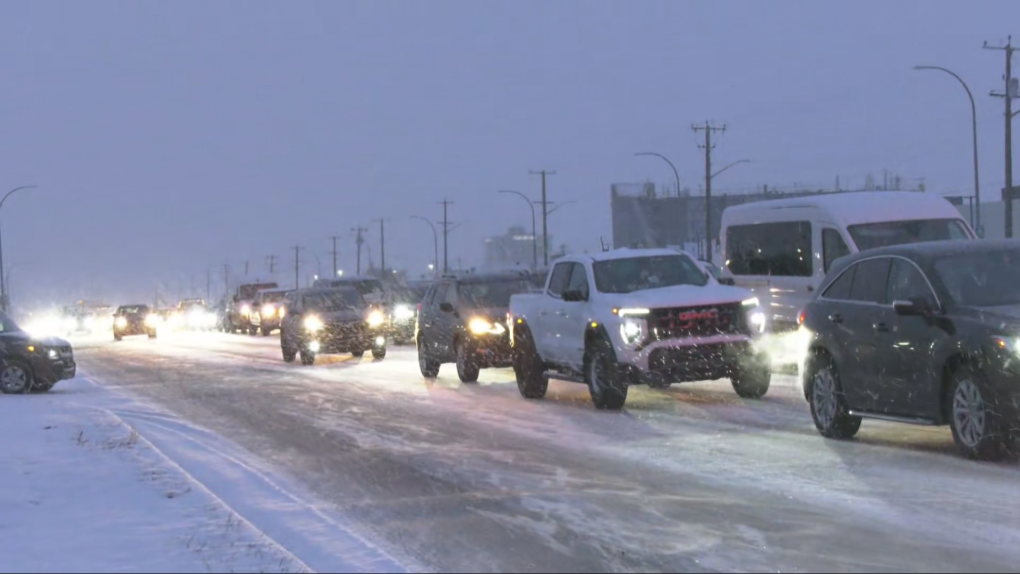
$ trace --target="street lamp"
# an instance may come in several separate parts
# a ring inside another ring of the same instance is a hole
[[[537,250],[537,230],[534,204],[526,195],[518,191],[512,190],[500,190],[496,193],[508,193],[518,195],[527,202],[531,210],[532,226],[533,260],[532,271],[538,268],[537,263],[538,259]]]
[[[344,272],[343,271],[342,269],[338,269],[337,271],[337,275],[338,277],[342,277]]]
[[[6,286],[3,270],[2,232],[0,232],[0,307],[4,312],[8,311],[8,304]],[[0,201],[0,210],[9,197],[16,192],[20,190],[37,188],[34,184],[15,188],[8,192]]]
[[[733,162],[725,166],[717,171],[711,175],[711,179],[712,179],[722,173],[736,165],[744,163],[749,163],[752,161],[748,159],[742,159]]]
[[[977,126],[976,105],[972,94],[969,88],[963,79],[957,74],[946,68],[938,66],[915,66],[913,70],[934,70],[943,72],[954,77],[966,91],[971,103],[972,120],[973,159],[974,195],[975,211],[972,223],[979,234],[981,229],[979,175]]]
[[[678,198],[680,194],[680,180],[677,169],[673,163],[667,158],[663,155],[655,152],[640,152],[633,154],[636,156],[653,156],[658,157],[665,161],[672,169],[674,173],[676,181],[676,186],[677,194]]]
[[[431,268],[438,267],[438,233],[436,229],[434,224],[428,219],[421,216],[413,215],[409,218],[420,220],[426,222],[433,231],[434,239],[434,263]]]

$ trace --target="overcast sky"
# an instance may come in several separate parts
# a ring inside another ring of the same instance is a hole
[[[149,296],[155,282],[204,284],[208,267],[221,285],[223,263],[263,270],[270,253],[292,267],[294,244],[314,250],[329,268],[330,235],[341,235],[341,267],[354,269],[352,226],[371,226],[370,245],[378,264],[378,225],[373,219],[387,217],[387,265],[423,270],[432,259],[432,233],[414,214],[439,219],[443,196],[453,200],[451,219],[463,225],[451,235],[451,257],[480,262],[483,237],[531,220],[523,200],[494,192],[509,187],[538,197],[539,181],[528,170],[551,169],[549,199],[577,201],[550,218],[551,233],[575,249],[598,249],[599,235],[610,236],[609,186],[612,182],[673,181],[667,165],[632,153],[649,150],[666,154],[678,165],[684,185],[697,189],[704,165],[690,123],[711,120],[729,127],[716,146],[716,164],[747,158],[754,162],[735,167],[713,183],[720,192],[769,186],[856,184],[886,169],[926,181],[934,192],[971,192],[970,109],[964,91],[948,75],[910,70],[916,63],[950,67],[967,79],[977,98],[984,193],[996,197],[1004,181],[1002,101],[986,95],[1001,86],[1004,53],[981,48],[1020,30],[1020,2],[621,1],[241,2],[31,2],[0,2],[0,78],[0,188],[36,183],[40,189],[11,197],[2,211],[5,264],[12,269],[13,297],[35,294],[66,298],[92,293],[110,299]]]

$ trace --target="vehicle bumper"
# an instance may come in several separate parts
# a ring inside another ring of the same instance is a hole
[[[318,333],[306,335],[305,348],[312,348],[319,347],[316,353],[327,354],[365,351],[378,347],[384,347],[388,341],[383,330],[367,328],[362,322],[356,325],[333,327],[324,330]],[[380,338],[383,344],[378,344]]]
[[[281,328],[281,319],[273,317],[275,318],[257,319],[252,321],[253,325],[260,328],[264,328],[270,330],[275,330]]]
[[[41,355],[32,358],[31,364],[35,378],[40,381],[46,384],[52,384],[57,382],[74,378],[76,374],[76,363],[72,356],[54,360]]]
[[[646,347],[638,349],[617,346],[617,358],[621,368],[632,383],[640,384],[657,383],[681,383],[732,377],[742,371],[766,368],[770,365],[767,355],[755,349],[753,337],[746,335],[719,335],[705,337],[656,341]]]
[[[477,363],[481,368],[505,368],[513,365],[512,354],[512,348],[510,342],[509,334],[505,333],[501,336],[489,335],[473,336],[471,348]]]
[[[402,321],[394,320],[390,325],[388,329],[389,334],[389,338],[395,341],[403,341],[408,342],[414,340],[415,326],[415,318],[408,319],[410,320]]]

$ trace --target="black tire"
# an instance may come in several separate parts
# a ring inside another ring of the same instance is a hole
[[[592,400],[598,410],[621,410],[625,404],[628,394],[629,385],[620,372],[613,348],[611,343],[603,338],[592,342],[587,352],[585,379],[588,385]]]
[[[371,352],[374,359],[381,360],[385,358],[387,351],[386,347],[377,347],[373,348]]]
[[[461,339],[455,344],[456,364],[459,379],[465,383],[473,383],[477,382],[480,372],[480,367],[474,359],[471,344]]]
[[[302,365],[309,366],[314,365],[316,357],[315,353],[312,352],[307,349],[302,349],[300,352],[300,357]]]
[[[268,337],[272,333],[272,329],[262,327],[260,330],[262,336],[264,337]]]
[[[520,394],[524,399],[541,399],[546,396],[548,388],[548,380],[545,376],[545,367],[532,340],[530,331],[526,328],[515,329],[515,336],[513,356],[513,367]]]
[[[428,352],[427,346],[423,336],[419,336],[417,347],[419,368],[422,376],[428,379],[435,379],[439,374],[441,363],[433,359]]]
[[[147,333],[149,339],[156,339],[158,335],[159,334],[155,331],[152,331]]]
[[[31,391],[33,384],[33,378],[31,369],[24,363],[18,360],[10,360],[0,368],[0,390],[4,394],[23,394]]]
[[[365,352],[364,350],[360,350],[356,351],[352,351],[351,353],[354,358],[361,358],[364,356]]]
[[[809,364],[807,378],[808,387],[807,392],[811,413],[816,427],[820,434],[827,438],[843,440],[851,439],[858,433],[862,423],[861,417],[850,416],[837,368],[831,358],[823,355],[815,357]]]
[[[998,461],[1007,456],[1010,444],[1010,438],[1003,420],[995,408],[987,403],[985,397],[988,393],[984,378],[979,370],[966,365],[958,368],[949,374],[950,379],[945,400],[945,407],[955,443],[965,456],[973,459],[989,461]]]
[[[114,333],[114,340],[119,342],[123,340],[123,335],[122,335],[118,333]]]
[[[287,344],[284,338],[281,333],[281,348],[283,359],[285,363],[293,363],[297,356],[297,350]]]
[[[771,376],[771,369],[767,362],[762,362],[764,363],[742,368],[731,377],[731,383],[738,396],[749,399],[759,399],[765,396],[770,388]]]

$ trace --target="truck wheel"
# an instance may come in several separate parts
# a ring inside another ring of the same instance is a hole
[[[147,333],[149,339],[156,339],[158,334],[157,331],[151,331]]]
[[[515,332],[515,336],[513,360],[513,366],[520,395],[527,399],[540,399],[546,396],[548,388],[548,380],[545,376],[543,363],[533,342],[529,331],[525,327],[520,334]]]
[[[371,352],[374,359],[381,360],[385,358],[387,350],[385,346],[381,347],[374,347]]]
[[[738,370],[731,378],[731,383],[736,393],[742,398],[757,399],[764,397],[770,388],[771,374],[771,370],[767,363],[763,365],[756,365]]]
[[[819,355],[810,362],[808,376],[810,408],[816,427],[821,435],[827,438],[847,440],[855,436],[860,428],[863,419],[850,415],[845,401],[837,370],[831,358]]]
[[[0,371],[0,390],[5,394],[22,394],[28,392],[32,387],[33,380],[30,369],[20,361],[16,360],[10,360]]]
[[[351,353],[354,358],[361,358],[364,356],[365,352],[364,350],[360,350],[356,351],[352,351]]]
[[[285,363],[292,363],[295,361],[297,354],[297,350],[293,347],[287,343],[287,339],[281,331],[281,348],[283,359]]]
[[[477,382],[480,372],[480,368],[474,358],[470,344],[461,339],[456,343],[456,362],[458,375],[461,381],[465,383],[473,383]]]
[[[262,336],[267,337],[271,335],[272,329],[264,327],[263,328],[262,326],[261,331]]]
[[[957,369],[952,373],[947,396],[945,401],[954,440],[960,450],[970,458],[991,461],[1001,460],[1007,453],[1008,433],[1003,432],[1003,422],[993,406],[987,404],[982,392],[989,388],[984,383],[984,379],[978,371],[968,366],[964,366]]]
[[[433,359],[428,352],[427,345],[423,336],[419,335],[417,344],[418,360],[420,371],[423,377],[429,379],[435,379],[438,375],[441,365],[439,362]]]
[[[314,365],[316,357],[315,353],[312,352],[306,349],[302,349],[300,353],[301,363],[306,366]]]
[[[619,410],[623,408],[627,398],[629,386],[622,376],[619,369],[611,343],[602,338],[592,344],[587,362],[586,381],[588,385],[593,402],[598,410]]]
[[[114,335],[114,340],[117,341],[122,341],[123,339],[123,335],[119,333],[115,332]]]

